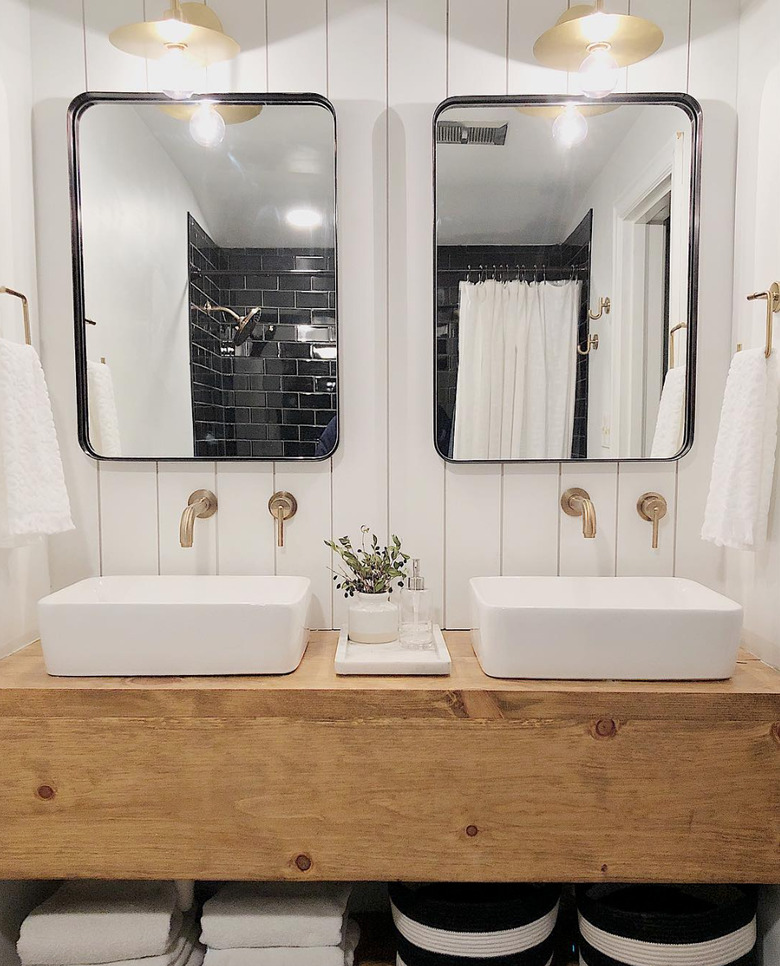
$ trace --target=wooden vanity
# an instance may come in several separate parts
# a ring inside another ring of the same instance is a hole
[[[743,651],[734,679],[725,682],[653,683],[508,681],[487,678],[479,669],[466,632],[447,633],[454,671],[448,678],[338,678],[332,670],[337,634],[315,633],[300,669],[288,677],[82,679],[48,677],[38,644],[0,661],[0,878],[108,877],[123,878],[564,881],[598,880],[779,882],[780,873],[780,674]]]

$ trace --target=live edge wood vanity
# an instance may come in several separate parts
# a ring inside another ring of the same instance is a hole
[[[780,675],[744,651],[732,681],[660,684],[508,681],[486,678],[474,658],[467,632],[448,633],[454,671],[449,678],[338,678],[332,670],[337,635],[317,632],[298,672],[282,678],[68,679],[47,677],[38,644],[0,661],[0,879],[69,877],[241,879],[572,881],[618,880],[780,882]]]

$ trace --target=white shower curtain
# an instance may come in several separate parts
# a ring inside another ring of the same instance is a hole
[[[497,459],[563,459],[571,457],[576,375],[576,345],[581,283],[577,281],[528,283],[520,281],[502,282],[490,280],[480,283],[461,282],[459,304],[459,357],[454,425],[453,458],[464,460]]]

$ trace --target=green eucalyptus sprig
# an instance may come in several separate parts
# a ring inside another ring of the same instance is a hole
[[[401,551],[401,542],[397,536],[393,535],[389,546],[380,547],[378,537],[366,526],[361,526],[362,537],[360,548],[354,548],[348,536],[341,537],[337,542],[325,540],[325,544],[340,557],[346,569],[336,571],[331,568],[337,589],[344,591],[345,597],[352,597],[356,593],[379,594],[393,592],[394,584],[403,588],[403,578],[407,576],[406,566],[410,557]]]

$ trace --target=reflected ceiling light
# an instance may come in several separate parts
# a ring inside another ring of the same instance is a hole
[[[584,141],[588,133],[588,122],[575,104],[568,104],[553,123],[552,131],[554,139],[565,148],[569,148]]]
[[[310,208],[299,208],[289,210],[286,215],[286,220],[291,226],[304,229],[306,228],[311,229],[316,228],[322,225],[323,219],[321,212]]]
[[[189,123],[190,135],[196,143],[204,147],[213,147],[221,143],[225,135],[226,126],[224,118],[218,111],[214,102],[209,100],[204,100],[195,108]]]
[[[205,3],[172,1],[170,9],[166,10],[161,20],[133,23],[115,29],[109,36],[110,43],[124,52],[147,59],[162,60],[166,67],[166,93],[177,100],[192,95],[192,82],[188,75],[194,67],[205,67],[214,63],[234,58],[241,51],[238,43],[224,32],[220,19]]]
[[[232,104],[210,101],[214,110],[221,116],[226,125],[244,123],[257,117],[263,111],[263,105],[251,104]],[[160,109],[166,114],[183,121],[190,121],[202,102],[198,101],[195,103],[159,104]]]
[[[554,69],[579,72],[583,92],[590,97],[603,97],[615,90],[618,81],[619,69],[642,61],[659,49],[665,39],[662,30],[650,20],[627,14],[609,14],[603,11],[603,0],[596,0],[595,4],[578,4],[565,11],[554,25],[538,38],[534,47],[534,55],[541,64]]]

